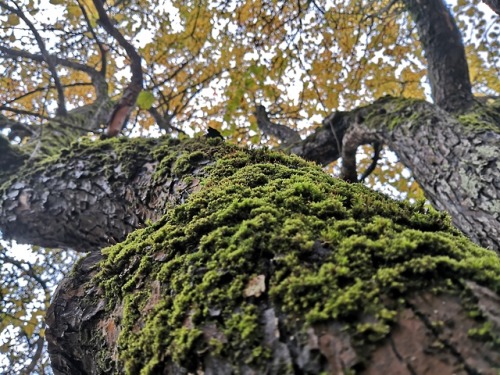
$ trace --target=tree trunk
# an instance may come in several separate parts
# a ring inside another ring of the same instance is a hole
[[[59,286],[47,316],[49,350],[55,374],[169,374],[206,373],[283,374],[352,373],[375,374],[496,374],[500,369],[500,319],[500,257],[476,244],[500,251],[500,177],[500,104],[481,105],[473,99],[463,47],[455,22],[441,0],[403,0],[417,25],[426,55],[434,105],[420,101],[384,98],[365,108],[332,114],[308,139],[302,141],[296,132],[273,123],[262,106],[255,114],[262,129],[282,139],[291,153],[325,164],[342,156],[344,178],[356,181],[355,151],[361,143],[386,143],[412,171],[434,206],[449,212],[455,225],[474,241],[475,245],[452,227],[447,216],[423,206],[394,201],[361,186],[334,179],[304,160],[273,151],[245,150],[223,144],[220,140],[127,139],[71,142],[108,122],[110,135],[117,134],[135,103],[143,82],[140,56],[111,24],[101,8],[100,22],[127,52],[132,61],[133,79],[117,106],[108,98],[104,72],[87,67],[99,97],[95,103],[67,112],[64,105],[64,93],[53,66],[76,63],[1,47],[5,54],[47,62],[58,87],[59,115],[45,124],[36,144],[17,148],[0,137],[0,228],[3,238],[42,246],[91,251]],[[0,124],[9,124],[11,137],[24,137],[30,128],[0,115]]]
[[[370,143],[378,145],[386,144],[413,173],[415,179],[425,191],[427,197],[438,209],[447,211],[452,217],[454,224],[476,243],[500,252],[500,160],[500,99],[486,105],[481,104],[473,98],[465,52],[460,33],[453,17],[443,1],[427,0],[402,0],[405,6],[416,24],[427,62],[427,73],[436,107],[422,101],[383,98],[371,106],[356,109],[350,112],[337,112],[324,119],[323,126],[303,141],[297,139],[296,132],[285,131],[270,121],[262,106],[257,108],[256,116],[260,129],[265,133],[279,138],[291,152],[322,164],[327,164],[342,156],[343,178],[356,183],[357,177],[355,153],[359,145]]]
[[[500,167],[500,126],[495,128],[495,122],[481,124],[473,123],[466,117],[458,121],[446,113],[425,102],[417,102],[404,104],[394,99],[376,110],[390,115],[386,117],[382,115],[373,115],[373,108],[370,108],[366,122],[354,124],[348,131],[348,136],[361,133],[365,137],[369,135],[395,151],[402,163],[410,169],[434,207],[449,212],[453,219],[453,223],[475,242],[491,249],[500,250]],[[496,124],[500,124],[500,116],[496,116]],[[344,145],[350,142],[349,138],[344,138]]]
[[[44,246],[68,247],[92,252],[59,287],[47,318],[50,350],[56,374],[135,373],[145,367],[144,373],[185,373],[203,369],[208,373],[254,372],[259,373],[343,373],[347,372],[378,373],[394,368],[394,373],[432,373],[423,369],[429,363],[442,373],[493,373],[500,367],[496,339],[500,325],[495,314],[499,307],[499,257],[474,246],[451,228],[446,217],[423,207],[394,202],[357,184],[348,184],[328,177],[316,167],[278,152],[247,151],[220,143],[219,139],[183,141],[164,138],[156,140],[124,139],[76,143],[56,157],[30,163],[13,148],[6,149],[14,164],[27,163],[14,174],[15,167],[5,170],[0,224],[4,237]],[[426,102],[385,98],[370,106],[331,116],[313,136],[292,146],[290,150],[323,160],[353,151],[360,142],[386,142],[410,168],[436,205],[442,205],[453,214],[453,220],[476,241],[498,249],[498,156],[499,139],[497,106],[483,107],[457,118]],[[104,264],[98,265],[98,249],[119,242],[105,253]],[[144,227],[126,240],[127,233]]]
[[[425,51],[428,68],[428,75],[434,101],[436,105],[449,112],[463,112],[469,109],[474,103],[467,62],[461,34],[447,6],[443,1],[429,0],[403,0],[417,26],[419,37]]]
[[[150,144],[150,156],[140,161],[156,165],[156,170],[147,174],[160,185],[173,179],[189,187],[167,196],[155,203],[166,215],[157,222],[133,233],[123,242],[104,250],[102,262],[97,252],[82,260],[58,289],[47,316],[49,349],[55,374],[183,374],[201,372],[209,374],[316,374],[320,373],[405,374],[495,374],[500,368],[500,353],[497,340],[500,324],[496,313],[500,307],[500,259],[494,252],[479,248],[450,226],[447,217],[423,206],[397,202],[357,184],[350,184],[330,177],[310,163],[274,151],[246,150],[222,144],[218,139],[192,140],[172,146],[172,141],[162,139]],[[120,163],[117,158],[103,158],[96,153],[94,144],[76,154],[100,161],[103,170],[115,170]],[[141,148],[141,140],[125,140],[113,143],[117,148]],[[133,179],[144,174],[144,169],[137,168],[127,177]]]

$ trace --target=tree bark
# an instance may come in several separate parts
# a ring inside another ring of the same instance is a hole
[[[496,14],[500,15],[500,0],[484,0],[483,2],[489,6]]]
[[[460,32],[449,10],[443,1],[427,0],[404,0],[405,4],[417,26],[419,36],[425,52],[428,68],[428,75],[433,97],[435,104],[449,112],[463,112],[470,108],[474,103],[467,62]]]
[[[434,207],[449,212],[453,219],[453,223],[475,242],[483,246],[500,251],[500,177],[498,173],[500,169],[500,125],[500,115],[492,122],[490,128],[476,128],[475,124],[459,122],[445,112],[424,102],[417,102],[398,108],[399,100],[388,104],[382,112],[396,115],[392,123],[383,115],[373,116],[365,123],[357,123],[347,132],[362,134],[357,145],[373,142],[373,138],[388,145],[391,150],[395,151],[402,163],[410,169]],[[350,142],[348,136],[344,141],[344,145]]]
[[[54,119],[43,134],[41,152],[22,153],[0,141],[11,163],[2,162],[0,224],[3,237],[47,247],[62,247],[91,252],[59,286],[47,316],[49,350],[55,374],[157,373],[180,374],[199,372],[218,374],[242,373],[283,374],[291,373],[436,374],[495,374],[500,369],[498,312],[500,305],[498,278],[500,267],[498,254],[473,245],[450,226],[445,216],[423,207],[394,202],[359,186],[333,180],[308,163],[275,152],[242,150],[222,145],[219,140],[112,140],[74,144],[60,155],[57,150],[76,139],[75,128],[80,134],[100,128],[112,102],[104,100]],[[499,251],[499,159],[500,149],[499,106],[476,106],[472,96],[466,61],[458,29],[442,2],[406,0],[406,5],[417,25],[426,55],[435,106],[419,101],[385,98],[370,106],[331,115],[315,133],[302,142],[295,133],[272,123],[261,107],[257,114],[261,126],[284,140],[289,151],[324,164],[341,156],[350,161],[360,143],[386,143],[411,170],[434,205],[451,213],[453,222],[476,243]],[[140,87],[137,73],[130,87],[126,110],[135,104]],[[351,181],[357,178],[355,164],[345,164],[344,173]],[[141,72],[140,59],[135,58],[135,72]]]
[[[488,106],[478,104],[467,113],[458,116],[450,114],[427,102],[386,97],[369,106],[346,112],[338,112],[325,119],[322,126],[305,140],[286,145],[287,140],[283,139],[286,149],[309,160],[325,165],[341,157],[345,160],[355,160],[355,152],[358,146],[375,142],[385,144],[398,155],[402,163],[412,171],[415,179],[425,191],[426,196],[436,208],[446,211],[451,215],[454,224],[475,242],[483,246],[500,251],[500,178],[498,174],[500,167],[500,106],[498,100]],[[345,178],[350,181],[358,181],[355,165],[344,165]]]
[[[500,334],[498,281],[500,259],[495,253],[475,246],[451,227],[444,216],[416,205],[393,201],[358,184],[351,184],[329,177],[317,167],[298,158],[271,151],[237,149],[214,139],[183,142],[168,163],[177,164],[196,192],[168,211],[163,218],[130,236],[127,240],[104,251],[85,258],[59,287],[47,316],[49,350],[55,374],[107,374],[111,373],[180,374],[200,372],[210,374],[252,373],[265,374],[341,374],[353,372],[364,374],[495,374],[500,368],[500,355],[494,339]],[[170,168],[160,169],[162,182],[171,179]],[[136,140],[126,140],[128,145],[140,146]],[[103,162],[114,165],[117,159],[111,158]]]
[[[4,239],[14,239],[18,242],[54,248],[71,248],[78,251],[98,251],[104,247],[123,241],[130,232],[145,225],[147,221],[156,221],[166,212],[169,206],[181,202],[188,193],[196,188],[196,182],[203,173],[202,168],[194,174],[194,180],[190,182],[183,181],[182,160],[181,155],[190,149],[189,144],[179,148],[177,140],[147,139],[130,140],[108,140],[103,142],[75,144],[70,151],[65,151],[49,163],[42,162],[34,166],[29,164],[20,170],[3,192],[0,210],[0,226]],[[208,165],[212,160],[199,159],[200,165]],[[157,175],[159,168],[163,171],[161,178]]]
[[[290,152],[325,165],[362,144],[375,141],[387,144],[413,172],[414,176],[435,206],[450,213],[454,224],[476,243],[496,250],[500,249],[499,200],[500,182],[498,177],[500,146],[500,115],[497,105],[479,106],[469,113],[455,117],[426,102],[420,101],[384,98],[370,106],[348,112],[335,114],[324,120],[323,126],[305,140],[285,146]],[[0,213],[0,226],[5,237],[49,247],[69,247],[84,251],[98,248],[121,241],[131,231],[143,225],[147,219],[156,220],[165,212],[151,206],[153,201],[175,190],[175,177],[166,185],[151,185],[156,166],[162,160],[154,153],[159,141],[148,140],[137,155],[120,151],[120,142],[95,145],[96,156],[85,148],[80,149],[76,146],[72,152],[59,156],[58,163],[36,167],[30,163],[13,177],[3,192],[3,201]],[[11,175],[18,170],[13,168]]]
[[[219,304],[204,307],[204,322],[185,304],[176,327],[189,344],[173,356],[169,348],[160,359],[141,357],[141,361],[160,361],[151,372],[184,373],[201,369],[208,373],[229,373],[233,372],[286,373],[288,368],[300,373],[357,371],[363,373],[426,373],[425,366],[430,363],[442,373],[490,373],[500,366],[497,349],[485,349],[482,341],[497,333],[498,288],[494,277],[500,272],[497,256],[474,247],[452,230],[442,216],[402,203],[394,203],[355,184],[339,185],[310,165],[276,152],[247,151],[221,144],[220,139],[177,141],[162,138],[158,140],[116,139],[75,144],[58,157],[25,166],[4,185],[0,226],[4,236],[46,246],[73,247],[83,251],[95,250],[122,239],[135,228],[146,227],[114,249],[128,249],[122,261],[107,250],[106,263],[98,266],[99,252],[84,260],[59,287],[47,318],[47,336],[56,374],[122,373],[125,369],[117,342],[128,324],[138,318],[138,327],[162,309],[157,304],[184,292],[164,288],[181,276],[193,280],[189,290],[218,274],[216,285],[229,285],[237,275],[241,277],[231,312],[219,312]],[[490,110],[462,118],[462,123],[434,106],[425,102],[386,98],[373,105],[329,117],[316,135],[291,148],[306,150],[314,157],[312,141],[322,161],[341,154],[347,141],[364,142],[363,136],[387,143],[413,169],[429,193],[443,196],[436,201],[460,203],[454,215],[486,222],[499,211],[492,210],[485,189],[478,189],[472,206],[462,196],[471,185],[460,178],[477,181],[498,190],[497,163],[498,136]],[[224,255],[237,262],[233,265],[222,265],[222,259],[205,260],[188,269],[181,269],[158,284],[152,270],[196,250],[215,240],[215,248],[198,253],[204,256],[228,249],[234,250],[251,240],[252,256]],[[362,302],[369,296],[348,297],[357,287],[356,275],[376,275],[376,280],[365,280],[385,307],[377,305],[376,314]],[[313,306],[325,306],[346,301],[342,308],[326,315],[299,310],[309,297],[319,295]],[[256,336],[249,337],[238,331],[232,315],[255,322]],[[140,303],[147,311],[131,312],[129,287],[149,299]],[[293,271],[280,268],[289,251],[298,251],[299,268]],[[278,184],[255,201],[246,196],[276,180]],[[343,295],[323,295],[317,290],[331,290],[340,282]],[[260,202],[270,193],[279,194],[271,206]],[[293,277],[277,285],[271,283],[298,272],[298,285]],[[261,349],[266,353],[266,361],[251,361]],[[299,179],[310,168],[313,175],[307,182]],[[281,237],[273,240],[265,232],[274,229]],[[218,208],[215,216],[204,217],[209,207]],[[278,223],[271,219],[283,209],[287,210]],[[334,284],[324,279],[325,275],[339,275]],[[313,212],[313,216],[300,225],[295,221]],[[470,298],[474,301],[475,318],[470,318]],[[136,276],[135,270],[146,270],[149,276]],[[243,305],[253,313],[248,316],[238,306]],[[188,221],[170,223],[172,216]],[[236,178],[235,184],[227,184],[227,178]],[[495,241],[494,235],[478,241]],[[155,243],[172,234],[168,242]],[[459,294],[466,288],[471,298]],[[229,338],[235,335],[242,348]],[[324,230],[310,230],[329,223]],[[476,126],[465,125],[472,117]],[[493,225],[487,230],[494,234],[497,227]],[[217,268],[208,271],[203,264]],[[298,213],[291,208],[303,206]],[[392,250],[399,254],[395,262]],[[332,260],[334,254],[345,254]],[[141,366],[132,361],[128,366]]]
[[[500,106],[498,101],[489,107],[480,106],[473,98],[467,63],[461,36],[453,17],[443,1],[423,0],[404,0],[405,5],[417,26],[428,64],[428,75],[434,101],[438,109],[424,103],[413,105],[411,101],[398,105],[396,101],[386,109],[379,104],[347,113],[335,113],[325,119],[321,128],[301,143],[284,131],[278,131],[275,126],[271,128],[260,121],[259,126],[263,132],[279,137],[293,153],[322,164],[327,164],[342,156],[343,162],[343,177],[349,181],[357,181],[355,153],[360,144],[387,144],[410,170],[434,206],[450,213],[456,226],[476,243],[500,251],[500,198],[499,194],[500,180],[498,176],[500,147]]]

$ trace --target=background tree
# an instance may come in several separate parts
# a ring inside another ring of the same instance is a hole
[[[238,142],[267,142],[325,165],[343,156],[343,177],[351,181],[357,180],[355,153],[359,144],[373,143],[376,155],[384,143],[397,153],[436,207],[449,211],[455,224],[476,242],[497,250],[499,246],[498,203],[498,101],[489,97],[498,94],[498,25],[488,20],[476,5],[459,2],[454,10],[462,35],[449,12],[441,2],[292,2],[174,2],[157,7],[145,2],[54,1],[49,5],[31,1],[0,1],[1,16],[5,25],[0,52],[2,62],[0,127],[9,141],[0,140],[3,201],[0,222],[4,238],[47,247],[93,251],[122,240],[130,231],[162,217],[167,191],[148,180],[132,179],[131,171],[157,160],[141,158],[139,147],[115,153],[112,147],[91,157],[101,161],[100,180],[78,181],[93,170],[73,153],[80,146],[71,143],[83,136],[99,135],[106,126],[108,136],[116,135],[128,121],[125,133],[152,129],[177,136],[206,129],[206,125],[220,129],[227,140]],[[31,317],[21,322],[28,345],[33,345],[44,331],[31,329]],[[63,167],[76,174],[61,174],[61,165],[51,163],[67,147],[74,156]],[[20,270],[30,276],[29,264],[19,268],[4,254],[5,273]],[[401,98],[422,99],[427,76],[435,104]],[[111,172],[110,164],[125,157],[137,160]],[[393,179],[394,172],[379,172],[371,182]],[[410,191],[415,189],[413,181],[397,180],[396,185]],[[1,294],[7,307],[12,295],[18,295],[12,287]],[[324,120],[320,127],[306,126],[315,118]],[[2,315],[3,328],[12,328],[12,321]],[[389,94],[401,99],[374,100]],[[474,100],[472,87],[484,100]],[[189,185],[178,189],[189,194]]]

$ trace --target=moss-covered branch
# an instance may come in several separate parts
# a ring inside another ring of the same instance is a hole
[[[83,139],[57,155],[31,163],[20,170],[1,191],[2,203],[0,210],[0,227],[4,237],[14,239],[22,243],[29,243],[49,247],[69,247],[81,251],[96,250],[123,240],[133,230],[145,225],[148,220],[156,220],[164,214],[170,205],[177,203],[197,187],[199,176],[204,174],[204,168],[212,162],[213,146],[221,141],[216,140],[201,142],[194,140],[182,142],[168,138],[154,139],[123,139],[118,140],[94,141]],[[206,151],[201,154],[200,149]]]
[[[200,372],[221,374],[244,373],[272,374],[377,373],[384,367],[387,374],[425,373],[430,363],[442,373],[492,373],[500,368],[500,328],[491,312],[500,307],[500,259],[494,252],[479,248],[453,228],[448,217],[424,206],[423,201],[415,205],[395,201],[361,186],[331,178],[315,165],[276,152],[239,150],[221,147],[205,178],[200,181],[200,189],[154,224],[135,232],[125,242],[104,250],[104,260],[85,259],[56,297],[48,317],[50,349],[56,372],[67,375],[78,369],[86,373],[179,374]],[[81,281],[86,281],[83,293],[72,293],[73,288],[81,288]],[[201,161],[210,158],[201,149]],[[78,332],[67,336],[65,331]]]

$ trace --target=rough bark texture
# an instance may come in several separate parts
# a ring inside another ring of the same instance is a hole
[[[182,180],[182,153],[190,148],[177,150],[177,140],[142,139],[129,143],[125,140],[108,140],[94,144],[90,141],[74,144],[70,151],[63,152],[60,156],[41,163],[35,167],[31,164],[22,169],[4,191],[0,211],[0,226],[5,239],[12,238],[21,243],[30,243],[45,247],[70,248],[80,251],[95,251],[124,240],[128,233],[145,225],[146,221],[157,221],[166,211],[169,206],[183,201],[184,195],[196,187],[196,179],[188,183]],[[160,162],[163,173],[160,177],[156,172]],[[199,163],[204,166],[211,161],[199,159]]]
[[[417,26],[419,37],[425,51],[428,68],[428,75],[435,104],[448,112],[462,112],[468,109],[473,103],[473,98],[467,62],[460,32],[449,10],[443,1],[427,0],[404,0],[405,4]]]
[[[127,240],[104,251],[101,263],[98,253],[84,259],[58,289],[47,317],[49,349],[55,374],[183,374],[200,372],[208,374],[343,374],[353,372],[363,374],[496,374],[500,367],[499,335],[500,283],[500,258],[493,252],[479,248],[454,230],[442,214],[402,202],[396,202],[356,184],[349,184],[325,175],[318,167],[277,152],[240,150],[222,144],[217,140],[184,142],[186,153],[181,153],[184,179],[194,182],[193,173],[203,177],[198,190],[156,223],[132,234]],[[168,180],[170,167],[158,170]],[[214,160],[208,167],[200,166],[202,160]]]
[[[358,181],[355,154],[357,147],[361,144],[386,144],[399,155],[401,160],[413,173],[416,180],[436,207],[450,212],[456,226],[477,243],[500,251],[499,194],[500,179],[498,175],[500,147],[500,106],[498,101],[489,107],[479,105],[473,98],[466,58],[460,32],[450,12],[443,1],[425,0],[404,0],[404,4],[416,24],[428,64],[428,75],[436,108],[423,103],[402,102],[400,106],[395,102],[386,108],[380,102],[370,107],[358,109],[348,113],[337,112],[325,119],[322,126],[304,141],[297,141],[295,135],[280,129],[265,116],[260,116],[259,126],[263,132],[279,137],[286,149],[309,160],[327,164],[342,156],[343,162],[343,178],[353,182]]]
[[[465,114],[454,116],[427,102],[386,97],[369,106],[349,112],[339,112],[327,118],[316,132],[301,142],[296,142],[288,149],[307,159],[326,165],[342,156],[344,179],[356,182],[355,154],[357,147],[362,144],[380,143],[385,144],[398,155],[402,163],[412,171],[414,177],[435,207],[450,213],[454,224],[476,243],[498,251],[500,247],[500,165],[500,105],[498,100],[486,105],[478,104]]]
[[[404,165],[411,169],[415,178],[424,190],[428,199],[439,209],[448,211],[452,216],[454,224],[476,242],[482,245],[496,250],[500,250],[500,176],[498,172],[500,168],[500,125],[500,115],[496,112],[490,112],[496,119],[491,118],[489,127],[464,117],[462,123],[438,108],[434,108],[426,102],[417,102],[399,107],[400,101],[390,101],[379,108],[370,108],[366,122],[353,123],[343,144],[360,145],[378,140],[388,145],[391,150],[395,151]]]
[[[498,105],[478,106],[468,113],[455,117],[428,103],[385,98],[370,106],[344,113],[339,112],[325,119],[323,125],[304,141],[292,143],[287,149],[307,159],[325,164],[354,151],[359,144],[376,141],[386,144],[399,155],[403,163],[413,171],[415,177],[435,206],[450,213],[456,226],[477,243],[498,250],[500,234],[499,213],[499,142],[500,117]],[[126,234],[144,224],[147,219],[155,220],[165,213],[156,204],[163,201],[163,195],[176,189],[174,180],[163,186],[150,179],[163,154],[154,150],[158,141],[151,140],[124,150],[119,147],[120,141],[95,146],[92,150],[75,146],[57,158],[57,163],[28,164],[5,185],[0,213],[0,226],[5,237],[49,247],[71,247],[82,250],[93,248],[97,249],[125,238]],[[18,155],[19,164],[25,159]],[[108,167],[108,159],[114,163]],[[351,168],[351,175],[357,172]]]
[[[0,227],[3,237],[49,247],[66,247],[91,252],[59,286],[47,316],[49,350],[55,374],[185,374],[190,373],[223,374],[350,374],[497,374],[500,369],[500,277],[500,258],[493,252],[474,245],[451,226],[446,216],[424,207],[391,200],[357,185],[330,178],[315,166],[277,152],[243,150],[221,144],[220,140],[110,140],[69,145],[79,136],[103,126],[113,105],[107,96],[104,72],[90,71],[99,101],[57,117],[47,124],[38,143],[19,151],[0,139],[0,147],[9,159],[0,161]],[[500,249],[499,106],[474,106],[463,46],[453,19],[441,1],[404,0],[418,28],[428,62],[428,73],[436,106],[424,102],[385,98],[365,108],[331,114],[312,135],[302,142],[295,132],[273,123],[261,107],[257,112],[260,128],[282,139],[286,150],[323,164],[343,156],[345,178],[357,180],[354,152],[361,143],[387,144],[410,169],[434,205],[451,213],[454,223],[476,243],[496,250]],[[120,115],[119,129],[136,100],[142,84],[140,58],[109,22],[104,25],[132,57],[134,77],[114,113]],[[12,136],[24,136],[27,128],[1,116],[0,127],[16,129]],[[3,49],[4,53],[37,61],[46,61],[40,56]],[[53,64],[71,64],[54,59]],[[70,149],[60,153],[61,145]]]

